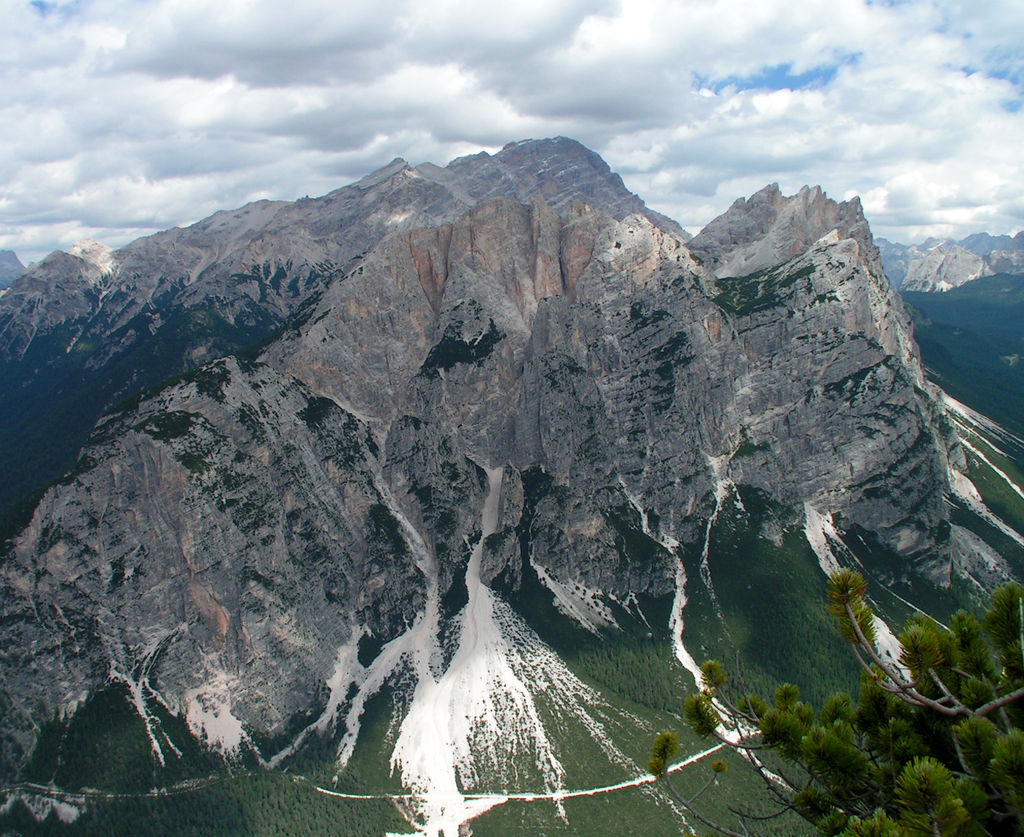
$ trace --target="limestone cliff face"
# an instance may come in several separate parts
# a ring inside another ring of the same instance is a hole
[[[689,244],[668,224],[635,207],[618,216],[568,196],[572,179],[543,168],[521,188],[536,189],[530,200],[492,197],[456,216],[429,203],[507,191],[500,160],[536,161],[543,147],[516,146],[493,158],[463,160],[442,171],[411,169],[401,162],[323,200],[364,206],[352,236],[294,205],[253,207],[236,216],[215,216],[187,235],[236,242],[215,258],[215,245],[167,245],[168,267],[142,266],[159,242],[133,245],[115,254],[121,272],[132,266],[138,287],[210,260],[179,292],[186,295],[211,276],[241,276],[246,265],[310,262],[309,242],[333,248],[333,267],[290,326],[253,361],[221,359],[98,423],[74,472],[48,491],[1,568],[3,698],[13,722],[3,735],[10,765],[30,746],[40,709],[68,708],[110,677],[158,698],[212,742],[231,748],[251,733],[280,734],[297,715],[359,710],[426,625],[440,624],[436,666],[441,665],[467,591],[471,547],[480,536],[483,501],[500,484],[494,531],[488,531],[474,579],[507,594],[536,579],[572,615],[594,628],[615,622],[607,603],[629,603],[638,593],[684,601],[684,562],[698,560],[730,485],[763,491],[790,529],[817,522],[870,535],[915,568],[940,579],[949,574],[949,457],[958,455],[924,382],[904,309],[887,284],[858,203],[835,204],[813,189],[785,199],[772,187],[735,206]],[[240,278],[234,295],[283,313],[289,292],[263,300]],[[608,174],[584,154],[576,162],[595,174],[582,190],[600,198]],[[79,284],[84,308],[103,281]],[[415,204],[419,226],[393,219]],[[389,225],[395,228],[368,247],[372,232]]]
[[[5,689],[21,706],[71,706],[107,680],[136,684],[158,674],[163,695],[202,735],[208,706],[231,706],[227,717],[254,730],[275,731],[292,715],[324,702],[323,688],[340,648],[365,636],[372,643],[391,636],[423,606],[423,568],[416,565],[391,508],[387,471],[413,456],[396,452],[386,462],[366,425],[330,402],[262,364],[242,366],[229,359],[210,366],[135,410],[108,418],[95,433],[78,473],[48,494],[3,567]],[[447,521],[431,539],[431,549],[459,551],[475,522],[460,509],[472,507],[482,491],[476,468],[452,449],[432,450],[413,469],[419,479],[443,485],[444,497],[434,497],[429,513]]]

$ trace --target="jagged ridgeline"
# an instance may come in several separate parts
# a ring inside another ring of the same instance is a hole
[[[1024,504],[1013,436],[925,380],[905,309],[886,279],[858,201],[836,203],[814,188],[786,198],[773,186],[735,204],[693,239],[630,193],[599,157],[569,139],[522,142],[439,167],[398,162],[320,199],[251,205],[108,252],[94,246],[44,259],[0,297],[4,466],[21,475],[5,496],[9,525],[0,596],[0,696],[5,829],[45,820],[56,833],[156,832],[170,818],[193,817],[196,833],[240,833],[203,811],[243,810],[245,831],[333,828],[341,833],[511,833],[549,830],[620,834],[622,814],[651,831],[678,829],[681,814],[642,780],[653,732],[678,725],[678,713],[703,658],[740,656],[751,685],[792,679],[814,698],[854,676],[822,605],[827,570],[856,565],[870,580],[875,608],[895,625],[915,606],[941,617],[1024,568]],[[738,778],[715,804],[750,791]]]

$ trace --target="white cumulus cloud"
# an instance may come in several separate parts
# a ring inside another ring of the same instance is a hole
[[[141,234],[184,223],[249,200],[322,194],[396,157],[439,162],[525,137],[571,135],[599,152],[647,202],[695,231],[734,200],[776,180],[788,192],[816,183],[838,198],[860,193],[875,232],[903,241],[980,231],[1015,232],[1024,226],[1020,153],[1024,130],[1024,8],[1018,0],[868,2],[864,0],[687,0],[527,0],[513,5],[471,0],[379,0],[375,3],[164,0],[0,0],[5,25],[0,32],[0,245],[30,260],[89,236],[116,247]]]

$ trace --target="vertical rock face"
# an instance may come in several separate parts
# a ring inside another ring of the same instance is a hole
[[[339,647],[360,634],[385,635],[423,604],[417,572],[374,485],[382,467],[368,429],[329,401],[260,365],[243,369],[231,360],[216,364],[135,411],[108,419],[97,431],[79,476],[47,495],[4,569],[6,642],[5,668],[24,670],[19,679],[24,696],[49,700],[56,690],[67,704],[110,677],[132,679],[143,659],[151,659],[183,713],[197,719],[209,683],[231,678],[237,715],[255,729],[273,728],[282,718],[313,702]],[[276,693],[270,702],[258,693],[268,687]],[[457,527],[452,537],[469,534]]]
[[[649,212],[614,215],[569,196],[578,181],[592,197],[616,182],[590,153],[569,155],[585,176],[555,170],[551,144],[520,144],[495,156],[460,160],[445,169],[410,169],[401,161],[318,204],[367,201],[365,218],[386,218],[442,187],[460,200],[508,191],[508,180],[533,196],[489,199],[442,223],[396,229],[323,282],[298,319],[253,362],[219,360],[98,424],[75,472],[48,492],[2,566],[3,697],[15,721],[4,732],[9,766],[31,743],[34,712],[72,705],[109,676],[152,692],[212,742],[238,746],[252,732],[279,734],[299,712],[355,733],[365,699],[401,670],[418,685],[440,677],[465,627],[467,595],[489,607],[477,626],[518,690],[529,666],[506,649],[540,648],[496,595],[512,596],[529,580],[590,631],[615,625],[613,610],[641,594],[685,602],[682,559],[706,551],[711,524],[732,485],[758,489],[777,509],[781,526],[800,529],[813,521],[866,534],[936,576],[948,571],[948,438],[924,383],[905,312],[885,280],[858,202],[835,204],[814,188],[785,199],[774,186],[738,203],[689,243]],[[302,203],[210,219],[188,236],[214,235],[223,223],[249,242],[196,276],[233,275],[243,250],[264,265],[294,254],[326,232],[327,217],[300,212]],[[115,253],[121,271],[157,245],[150,241]],[[400,760],[408,782],[421,782],[409,746]],[[171,269],[136,267],[140,284]],[[543,733],[532,728],[530,742],[549,754]],[[342,228],[330,246],[348,253]],[[95,285],[82,281],[82,307]],[[357,221],[359,241],[372,223]]]

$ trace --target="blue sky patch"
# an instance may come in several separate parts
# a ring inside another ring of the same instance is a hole
[[[846,61],[823,65],[798,73],[793,73],[793,65],[789,62],[763,67],[756,73],[749,75],[731,75],[719,78],[697,75],[697,87],[706,88],[718,93],[727,88],[732,88],[739,92],[749,90],[779,90],[783,89],[796,90],[823,88],[833,81],[840,67],[855,60],[854,56]]]
[[[1015,86],[1019,88],[1024,88],[1024,67],[1017,67],[1011,68],[1001,68],[988,71],[986,74],[993,78],[1009,81]]]
[[[69,3],[56,0],[30,0],[28,5],[42,17],[48,17],[53,14],[62,14],[66,15],[73,11],[78,5],[77,1]]]

